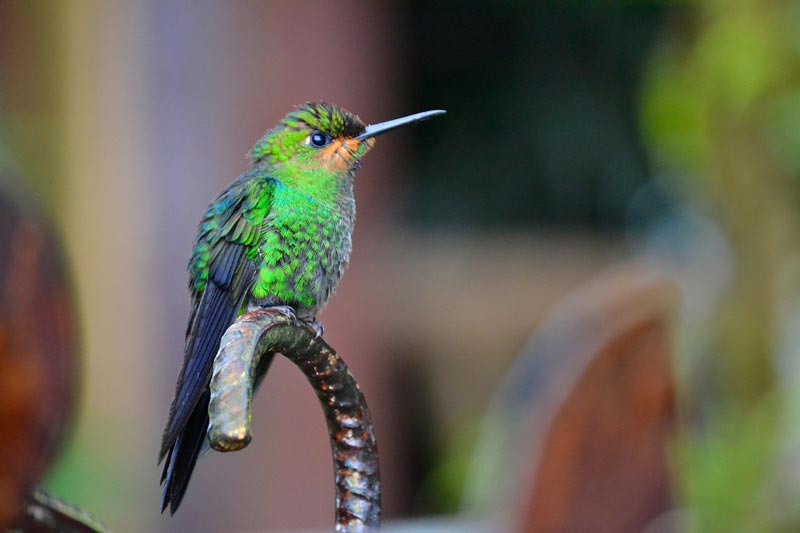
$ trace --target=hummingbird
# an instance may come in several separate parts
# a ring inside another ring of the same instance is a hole
[[[339,106],[323,103],[308,103],[298,106],[256,142],[249,154],[251,165],[209,205],[200,223],[188,266],[191,307],[185,341],[184,358],[159,452],[159,464],[166,459],[162,476],[162,513],[168,505],[173,515],[181,503],[199,455],[207,446],[209,387],[214,359],[225,331],[242,312],[273,306],[284,306],[321,335],[323,330],[315,318],[334,292],[348,265],[355,219],[354,176],[365,154],[375,145],[375,137],[399,127],[446,113],[437,109],[367,126],[358,117]],[[267,371],[272,358],[263,358],[257,371],[256,387]]]

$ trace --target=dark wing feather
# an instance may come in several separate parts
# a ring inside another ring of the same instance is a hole
[[[165,484],[162,495],[162,506],[169,504],[173,513],[181,501],[199,453],[205,440],[208,421],[208,387],[215,357],[221,337],[234,320],[244,303],[258,268],[247,256],[248,250],[256,245],[263,219],[269,211],[274,180],[245,174],[228,188],[210,207],[201,225],[190,268],[190,286],[193,291],[193,305],[187,332],[184,363],[178,381],[169,419],[163,437],[159,460],[167,459],[161,481]]]
[[[171,422],[164,437],[171,441],[173,435],[177,438],[177,431],[185,424],[210,381],[214,358],[219,347],[220,340],[225,331],[234,320],[245,295],[231,294],[228,287],[221,286],[211,280],[203,293],[187,344],[186,351],[189,355],[185,362],[185,368],[177,395]]]
[[[162,513],[169,505],[171,515],[175,512],[183,498],[199,454],[202,449],[209,421],[208,409],[195,409],[171,450],[170,455],[165,464],[161,479],[162,486],[161,507]],[[209,400],[207,391],[199,403],[207,405]]]

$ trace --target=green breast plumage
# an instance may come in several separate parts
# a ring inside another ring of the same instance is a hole
[[[258,273],[251,290],[253,304],[262,305],[287,304],[293,306],[300,316],[313,316],[324,305],[340,280],[349,259],[354,211],[353,196],[339,195],[328,201],[310,197],[297,190],[278,183],[275,188],[270,212],[263,222],[260,243],[248,252],[249,258],[258,264]]]
[[[289,187],[260,169],[252,169],[229,186],[210,206],[201,224],[189,266],[191,288],[196,306],[211,279],[226,289],[232,301],[241,301],[243,306],[291,305],[300,316],[313,317],[325,304],[341,278],[348,263],[355,212],[351,180],[345,179],[338,188],[325,194],[312,194],[298,187]]]

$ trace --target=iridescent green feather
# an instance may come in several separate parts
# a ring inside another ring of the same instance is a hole
[[[262,225],[271,208],[272,199],[275,187],[275,181],[252,170],[242,176],[211,204],[204,215],[189,264],[190,280],[190,288],[197,295],[202,293],[208,282],[210,267],[227,244],[240,244],[246,247],[245,257],[249,260],[254,260],[258,252],[258,244]]]

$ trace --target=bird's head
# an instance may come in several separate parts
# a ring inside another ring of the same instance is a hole
[[[250,154],[253,164],[267,162],[275,167],[303,173],[348,174],[358,168],[363,157],[374,145],[376,136],[403,125],[419,121],[445,112],[441,111],[430,111],[366,127],[358,116],[335,105],[324,103],[307,103],[298,107],[283,118],[281,122],[257,142]]]
[[[337,106],[324,103],[305,103],[286,115],[278,125],[267,133],[253,148],[250,157],[254,164],[265,161],[279,167],[286,167],[300,171],[306,170],[314,172],[325,171],[338,174],[358,167],[360,159],[374,146],[374,139],[357,140],[365,130],[365,125],[357,116]]]

